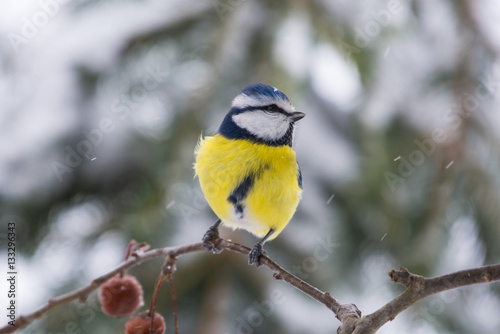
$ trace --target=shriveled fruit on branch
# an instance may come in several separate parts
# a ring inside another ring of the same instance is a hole
[[[150,334],[151,318],[148,312],[141,312],[128,320],[125,326],[125,334]],[[152,334],[164,334],[166,329],[166,325],[163,316],[155,312],[154,316],[153,329]]]
[[[116,317],[131,315],[136,312],[143,303],[143,288],[135,277],[127,274],[117,274],[100,286],[99,296],[103,312],[109,316]]]

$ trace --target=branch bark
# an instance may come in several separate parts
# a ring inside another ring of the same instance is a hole
[[[56,308],[77,299],[81,301],[85,301],[89,294],[109,279],[120,272],[135,266],[145,261],[162,256],[169,257],[176,259],[180,256],[185,254],[202,251],[206,251],[202,243],[195,243],[176,247],[168,247],[156,249],[138,254],[133,252],[129,259],[121,264],[113,270],[93,280],[89,285],[69,293],[49,299],[47,303],[37,310],[27,315],[18,317],[15,322],[15,326],[7,325],[0,329],[0,334],[8,334],[24,328],[37,319]],[[267,256],[263,255],[261,258],[261,264],[274,272],[274,278],[283,280],[289,284],[323,304],[335,313],[336,317],[342,322],[347,318],[352,317],[359,317],[360,313],[355,305],[342,305],[327,292],[323,292],[292,274],[281,267]],[[247,255],[251,250],[247,247],[220,238],[213,241],[215,245],[220,249]]]
[[[391,270],[388,274],[394,282],[405,285],[406,290],[374,313],[361,317],[361,311],[353,304],[341,304],[327,292],[322,291],[299,278],[284,269],[264,254],[261,259],[261,264],[269,269],[274,273],[273,277],[286,282],[324,305],[332,311],[342,324],[337,330],[337,334],[357,334],[374,333],[387,322],[393,319],[401,312],[413,304],[431,295],[447,290],[473,284],[491,282],[500,280],[500,264],[461,271],[437,277],[428,278],[410,273],[407,269],[403,268],[397,271]],[[95,279],[91,283],[84,287],[69,293],[49,299],[46,304],[30,314],[18,317],[15,322],[15,326],[7,325],[0,329],[0,334],[12,333],[25,327],[34,321],[56,308],[77,299],[84,302],[89,294],[114,275],[148,260],[162,256],[173,259],[174,263],[179,256],[195,252],[206,251],[201,242],[174,247],[166,247],[140,253],[133,253],[130,258],[111,271]],[[248,255],[250,248],[220,238],[214,240],[214,244],[220,249]]]
[[[95,279],[88,285],[75,291],[52,298],[43,306],[37,310],[25,316],[21,316],[16,319],[14,326],[8,325],[0,328],[0,334],[12,333],[20,329],[24,328],[32,322],[57,307],[68,303],[76,299],[84,302],[90,293],[96,289],[106,281],[118,273],[137,265],[147,260],[162,256],[170,255],[175,257],[179,255],[204,250],[202,243],[197,243],[176,247],[167,247],[153,250],[139,254],[132,254],[130,258],[111,271]]]
[[[345,330],[339,330],[338,333],[361,334],[374,333],[387,322],[392,320],[400,313],[413,304],[432,295],[448,290],[479,283],[487,283],[500,280],[500,264],[465,270],[437,277],[428,278],[410,273],[406,268],[401,268],[397,271],[391,270],[388,274],[394,282],[407,286],[406,290],[394,299],[373,313],[358,319],[354,325],[354,330],[349,329]]]

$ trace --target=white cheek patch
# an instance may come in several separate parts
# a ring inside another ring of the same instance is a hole
[[[232,116],[233,121],[240,127],[245,129],[257,137],[266,140],[276,140],[283,137],[289,129],[289,123],[285,115],[281,114],[282,113],[268,114],[259,110],[254,111],[249,111],[238,114]]]

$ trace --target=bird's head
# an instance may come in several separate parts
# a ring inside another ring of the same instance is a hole
[[[248,139],[274,146],[288,145],[291,146],[293,139],[294,123],[303,118],[306,114],[296,111],[286,95],[276,88],[260,83],[256,83],[245,87],[235,98],[232,103],[231,109],[223,121],[218,132],[228,138],[233,139]]]

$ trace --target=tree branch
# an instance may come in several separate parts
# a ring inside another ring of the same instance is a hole
[[[12,333],[27,326],[35,320],[56,308],[77,299],[81,301],[85,301],[89,294],[109,279],[120,272],[135,266],[145,261],[162,256],[176,258],[182,255],[195,252],[206,251],[202,243],[195,243],[176,247],[167,247],[153,250],[137,254],[133,253],[127,261],[125,261],[113,270],[93,280],[89,285],[69,293],[49,299],[47,303],[37,310],[25,316],[18,317],[15,322],[15,326],[7,325],[0,329],[0,334]],[[334,312],[336,316],[341,322],[350,317],[358,318],[360,314],[359,310],[353,305],[343,305],[339,303],[327,292],[323,292],[292,274],[281,267],[264,254],[261,258],[261,264],[272,270],[275,278],[283,280],[326,306]],[[250,249],[242,245],[218,238],[213,243],[220,249],[248,255]]]
[[[347,333],[358,334],[375,333],[382,326],[389,321],[393,320],[397,315],[413,304],[431,295],[448,290],[469,285],[481,283],[486,283],[500,280],[500,264],[460,271],[437,277],[428,278],[410,273],[406,268],[401,268],[397,271],[391,270],[388,274],[394,282],[404,285],[408,288],[394,299],[373,313],[365,316],[356,321],[355,328],[353,331],[338,331],[339,334]]]
[[[0,334],[12,333],[25,327],[35,320],[57,307],[65,304],[77,299],[84,302],[90,293],[96,289],[106,281],[118,273],[137,265],[147,260],[166,255],[177,256],[183,254],[204,250],[202,243],[197,243],[176,247],[167,247],[159,249],[155,249],[144,253],[139,254],[133,253],[127,261],[125,261],[116,268],[108,273],[101,276],[95,279],[88,285],[75,291],[52,298],[43,306],[37,310],[25,316],[21,316],[16,319],[14,326],[8,325],[0,328]]]
[[[393,281],[407,287],[405,291],[378,310],[361,318],[361,311],[353,304],[341,304],[327,292],[322,291],[297,277],[284,269],[268,257],[263,255],[260,262],[274,273],[273,277],[286,282],[329,308],[342,323],[336,333],[341,334],[358,334],[375,333],[379,328],[416,302],[436,293],[472,284],[492,282],[500,280],[500,264],[465,270],[437,277],[428,278],[410,273],[407,269],[401,267],[399,271],[391,270],[389,275]],[[15,322],[15,326],[7,325],[0,329],[0,334],[12,333],[27,326],[35,320],[56,308],[77,299],[84,302],[88,295],[106,281],[118,273],[135,266],[145,261],[162,256],[169,257],[175,262],[178,257],[185,254],[196,252],[205,251],[202,242],[175,247],[167,247],[139,253],[132,253],[129,259],[125,261],[113,270],[95,279],[88,285],[82,288],[60,296],[52,298],[43,306],[37,310],[25,316],[18,317]],[[219,238],[212,241],[218,249],[248,255],[250,248]]]

